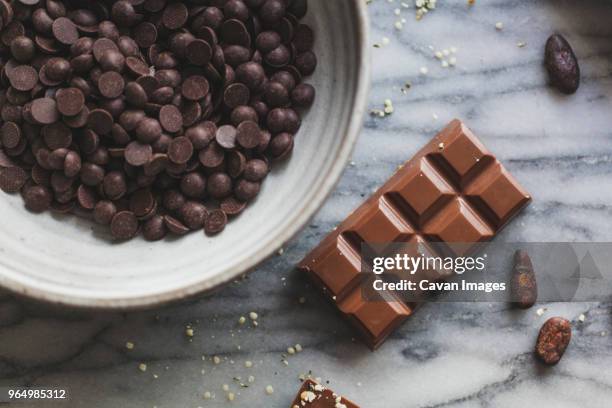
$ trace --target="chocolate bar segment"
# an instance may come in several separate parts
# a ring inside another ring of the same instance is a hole
[[[297,395],[290,408],[359,408],[357,405],[343,397],[336,394],[331,390],[310,379],[306,379],[303,383]]]
[[[478,243],[490,240],[523,208],[530,202],[531,197],[461,121],[454,120],[390,178],[384,185],[369,198],[302,260],[298,267],[306,271],[337,306],[343,315],[360,331],[368,345],[374,349],[413,312],[414,304],[404,304],[394,293],[382,293],[379,301],[365,300],[361,293],[361,284],[372,277],[361,271],[361,243],[409,243],[416,242],[471,243],[448,250],[462,256],[476,247]]]

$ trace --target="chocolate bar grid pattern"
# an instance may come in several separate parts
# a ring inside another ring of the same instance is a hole
[[[361,273],[360,247],[362,242],[376,243],[395,242],[425,243],[430,242],[480,242],[489,240],[530,200],[529,196],[499,162],[461,122],[454,121],[413,159],[398,171],[396,175],[355,212],[315,250],[301,264],[332,298],[340,309],[362,333],[371,347],[376,348],[389,333],[412,313],[414,306],[403,304],[394,294],[384,294],[386,302],[364,302],[359,286],[368,276]]]

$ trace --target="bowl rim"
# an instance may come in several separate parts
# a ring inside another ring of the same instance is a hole
[[[318,189],[301,211],[297,213],[285,229],[277,233],[270,241],[266,249],[257,253],[243,262],[232,266],[224,272],[190,286],[136,297],[108,298],[85,297],[58,293],[35,287],[4,277],[0,277],[0,282],[3,288],[22,296],[38,301],[78,308],[108,310],[144,309],[188,299],[196,295],[212,291],[225,285],[240,276],[251,271],[268,258],[299,232],[314,216],[318,209],[322,206],[337,184],[352,154],[362,127],[367,104],[370,86],[371,72],[369,20],[366,3],[361,0],[350,0],[355,6],[356,28],[358,49],[356,50],[360,62],[357,74],[357,83],[351,117],[345,135],[345,139],[338,152],[337,159]]]

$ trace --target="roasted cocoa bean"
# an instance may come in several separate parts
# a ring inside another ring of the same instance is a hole
[[[531,260],[527,252],[523,250],[516,250],[514,257],[514,265],[511,283],[512,302],[518,307],[524,309],[530,308],[532,306],[536,303],[538,291],[535,273]]]
[[[545,49],[545,63],[549,76],[551,84],[560,91],[566,94],[571,94],[575,93],[579,86],[580,80],[580,71],[578,61],[573,50],[567,40],[562,36],[558,34],[553,34],[547,41]]]
[[[557,364],[562,357],[569,344],[571,337],[571,324],[567,319],[560,317],[553,317],[546,321],[540,330],[536,345],[536,355],[545,363],[551,365]]]

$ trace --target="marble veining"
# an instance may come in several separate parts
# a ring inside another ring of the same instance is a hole
[[[299,385],[298,376],[309,371],[364,407],[385,408],[432,407],[608,407],[612,398],[612,305],[599,303],[545,304],[521,312],[499,303],[426,304],[374,354],[354,338],[351,330],[293,266],[302,256],[447,122],[454,117],[463,118],[533,195],[534,203],[497,238],[510,241],[611,241],[612,233],[612,1],[555,1],[479,0],[470,8],[464,0],[438,2],[438,8],[416,23],[413,7],[401,10],[406,22],[400,32],[393,27],[400,1],[374,0],[370,6],[373,42],[389,38],[389,44],[374,50],[374,75],[369,107],[380,110],[385,99],[391,99],[396,112],[385,118],[368,117],[352,161],[334,193],[309,226],[285,247],[284,253],[269,260],[249,276],[206,297],[152,311],[124,313],[96,313],[66,310],[17,299],[6,293],[0,294],[0,385],[68,386],[71,401],[21,404],[34,407],[287,407]],[[573,45],[582,65],[582,85],[576,95],[565,97],[548,87],[542,63],[543,43],[554,30],[563,33]],[[572,343],[560,365],[546,369],[533,361],[532,349],[540,324],[552,315],[562,315],[575,323]],[[456,48],[457,67],[442,68],[430,49]],[[259,327],[237,324],[240,316],[257,311]],[[305,350],[281,362],[284,350],[298,342]],[[221,386],[228,384],[237,397],[230,405]],[[185,336],[185,325],[192,324],[196,332],[191,341]],[[206,390],[214,394],[215,399],[203,400]],[[217,366],[210,360],[215,354],[222,359]],[[495,30],[495,22],[504,22],[503,31]],[[267,384],[275,387],[272,395],[265,394]],[[412,87],[403,94],[401,89],[408,80]],[[125,348],[128,340],[136,345],[132,351]],[[140,362],[148,365],[144,373],[137,368]],[[428,67],[428,75],[419,74],[421,67]],[[542,317],[535,311],[545,307]]]

